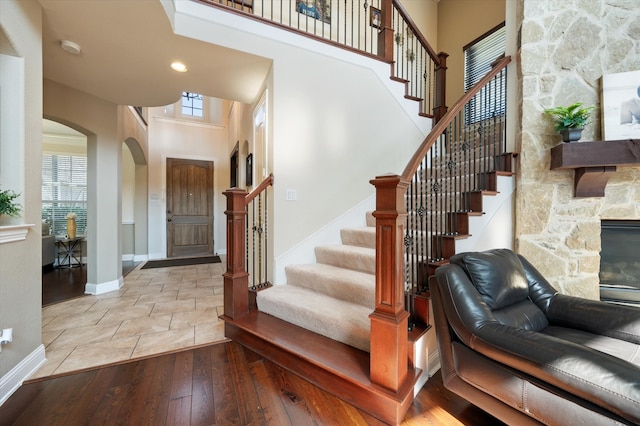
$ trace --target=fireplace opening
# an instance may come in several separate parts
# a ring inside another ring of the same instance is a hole
[[[602,300],[640,305],[640,221],[622,220],[602,220],[601,225],[601,233],[600,290],[600,295]]]

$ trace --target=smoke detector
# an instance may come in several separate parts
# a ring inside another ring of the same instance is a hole
[[[61,40],[60,43],[61,48],[67,52],[76,55],[80,53],[81,49],[80,45],[74,42],[67,40]]]

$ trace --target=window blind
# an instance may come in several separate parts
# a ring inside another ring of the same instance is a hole
[[[464,49],[465,72],[464,77],[464,88],[465,92],[472,88],[479,80],[491,70],[491,64],[505,54],[506,36],[505,25],[501,24],[486,35],[468,45]],[[506,101],[506,92],[498,88],[504,87],[505,82],[495,78],[487,88],[484,95],[480,94],[473,98],[467,107],[465,117],[467,124],[472,123],[505,113]],[[486,99],[487,93],[491,94],[492,99]],[[504,74],[500,74],[504,80]]]
[[[87,225],[87,159],[83,156],[48,154],[42,154],[42,186],[41,190],[42,206],[42,220],[49,224],[53,235],[66,235],[67,214],[72,212],[77,214],[76,223],[78,234],[85,234]]]

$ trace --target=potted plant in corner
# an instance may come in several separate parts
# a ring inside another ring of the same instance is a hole
[[[589,120],[591,112],[596,106],[582,107],[583,103],[582,102],[578,102],[566,107],[561,106],[545,109],[544,112],[553,116],[555,124],[555,130],[561,134],[563,142],[570,142],[577,141],[580,139],[582,131]]]
[[[20,196],[20,195],[11,190],[0,190],[0,216],[7,215],[5,216],[17,217],[22,210],[22,206],[16,202],[14,200]]]

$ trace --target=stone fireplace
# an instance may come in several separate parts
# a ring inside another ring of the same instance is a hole
[[[601,299],[610,301],[640,304],[640,220],[602,220],[601,225],[601,239],[600,288]]]
[[[533,0],[517,0],[515,18],[520,42],[515,64],[517,83],[516,151],[521,154],[517,157],[516,218],[516,251],[526,257],[560,293],[600,300],[601,220],[640,220],[640,166],[621,166],[608,179],[603,196],[575,197],[575,170],[551,169],[551,150],[561,142],[543,109],[578,102],[597,107],[583,134],[582,142],[599,141],[607,147],[601,126],[601,80],[603,75],[638,69],[637,50],[630,41],[640,38],[640,9],[623,0],[582,2],[580,8],[571,2],[552,0],[545,2]]]

